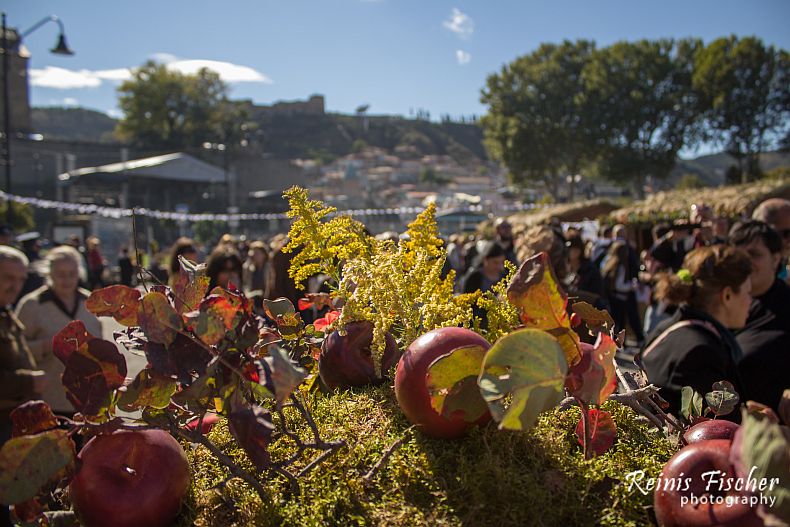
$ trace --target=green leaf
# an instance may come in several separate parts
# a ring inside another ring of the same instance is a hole
[[[170,304],[166,296],[159,292],[152,292],[148,293],[142,298],[138,315],[139,324],[148,338],[152,341],[168,345],[172,343],[183,328],[183,322],[180,315],[176,311]]]
[[[735,410],[740,399],[733,385],[727,381],[721,381],[713,384],[713,390],[705,395],[705,399],[708,405],[715,415],[719,416],[728,414]]]
[[[269,391],[273,392],[278,405],[281,405],[290,395],[293,391],[307,376],[307,372],[292,361],[284,350],[277,346],[271,346],[269,355],[260,362],[263,368],[265,384]]]
[[[502,338],[487,352],[478,384],[493,416],[499,423],[500,428],[515,430],[528,430],[533,426],[538,414],[557,405],[563,399],[565,378],[568,367],[563,351],[556,339],[544,331],[532,329],[521,329]]]
[[[24,435],[31,435],[55,428],[57,427],[57,420],[49,405],[43,401],[37,400],[24,403],[11,411],[10,416],[13,425],[12,432],[12,437],[16,437]]]
[[[702,396],[691,387],[689,386],[684,386],[681,390],[681,414],[687,422],[692,422],[697,418],[702,416],[703,400]]]
[[[141,294],[139,290],[123,285],[114,285],[97,290],[91,293],[85,304],[87,310],[97,316],[111,316],[119,323],[125,326],[133,326],[138,325],[138,311],[140,304],[140,298]]]
[[[138,374],[134,380],[121,395],[118,402],[118,406],[124,410],[130,412],[144,407],[165,408],[169,405],[171,396],[175,393],[177,386],[176,381],[170,377],[161,374],[151,369],[143,369]]]
[[[466,346],[454,350],[437,358],[429,365],[426,375],[426,384],[431,400],[431,405],[436,412],[448,417],[459,411],[466,422],[474,422],[488,412],[488,408],[480,393],[477,381],[486,351],[482,346]]]
[[[68,358],[62,378],[62,383],[69,401],[74,405],[75,409],[89,418],[106,419],[111,412],[114,399],[114,390],[122,386],[125,380],[127,372],[127,366],[124,356],[120,354],[115,344],[101,339],[92,339],[81,347]]]
[[[75,447],[65,430],[51,430],[37,435],[12,438],[4,444],[0,453],[0,503],[7,505],[25,502],[36,496],[44,486],[61,478],[64,473],[73,471],[75,463]]]
[[[617,389],[617,380],[614,359],[617,346],[608,334],[600,332],[595,347],[582,346],[584,351],[580,362],[570,368],[566,380],[566,386],[573,396],[588,404],[602,404]]]
[[[586,302],[577,302],[572,305],[572,311],[578,314],[585,323],[592,335],[602,332],[608,334],[615,326],[614,321],[609,313],[605,310],[598,309]]]
[[[580,342],[577,334],[571,329],[569,317],[566,310],[567,296],[559,285],[553,270],[547,253],[542,252],[523,262],[507,289],[507,298],[519,311],[519,319],[526,328],[537,329],[551,332],[559,342],[565,355],[567,364],[572,365],[581,360]]]
[[[273,320],[277,320],[277,316],[283,316],[295,314],[295,309],[291,301],[285,298],[279,298],[274,300],[264,299],[263,302],[263,307],[267,316]]]

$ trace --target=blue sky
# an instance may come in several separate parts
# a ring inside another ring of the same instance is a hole
[[[723,35],[757,35],[767,43],[790,50],[790,0],[664,0],[660,2],[609,0],[450,0],[228,0],[224,2],[196,0],[119,1],[97,0],[3,0],[9,24],[23,30],[52,13],[62,18],[74,57],[62,57],[47,53],[57,38],[57,26],[49,23],[27,37],[24,43],[31,53],[31,102],[34,106],[77,105],[117,114],[115,87],[130,69],[153,57],[188,72],[210,60],[230,84],[232,98],[249,98],[260,103],[307,98],[312,93],[324,94],[328,110],[349,113],[362,104],[370,104],[370,113],[407,115],[418,109],[428,110],[434,118],[446,113],[455,116],[485,113],[478,96],[487,76],[516,57],[534,50],[540,43],[587,37],[602,46],[620,40],[696,36],[708,41]]]

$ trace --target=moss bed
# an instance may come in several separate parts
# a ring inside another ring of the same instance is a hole
[[[638,419],[631,409],[609,401],[604,407],[612,413],[619,430],[614,447],[604,455],[585,462],[573,431],[580,415],[578,408],[542,414],[535,429],[527,433],[499,431],[494,424],[472,431],[468,437],[454,441],[432,440],[411,429],[399,410],[391,387],[384,386],[328,395],[316,394],[307,397],[309,405],[325,440],[344,439],[348,445],[301,479],[301,494],[294,496],[281,476],[262,480],[271,500],[263,504],[253,490],[239,479],[230,480],[221,491],[214,488],[228,474],[205,448],[191,444],[186,448],[193,468],[193,484],[178,525],[219,526],[242,525],[280,526],[345,525],[426,525],[523,526],[650,525],[652,497],[628,489],[623,481],[627,473],[640,469],[655,477],[675,450],[672,444]],[[210,433],[210,439],[246,469],[252,466],[229,434],[224,420]],[[379,460],[383,452],[406,433],[406,439],[369,484],[362,477]],[[275,460],[288,453],[288,446],[277,442],[271,448]],[[306,425],[299,432],[307,434]]]

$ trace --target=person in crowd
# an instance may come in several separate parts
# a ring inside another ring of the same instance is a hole
[[[618,329],[626,329],[626,326],[630,326],[639,348],[644,342],[644,336],[637,302],[636,291],[638,280],[639,264],[636,252],[623,237],[617,237],[612,244],[603,263],[602,273],[606,298],[611,309],[611,314]],[[615,229],[615,233],[623,233]]]
[[[120,273],[120,281],[121,285],[130,286],[132,285],[134,270],[134,266],[130,256],[128,247],[124,245],[121,247],[118,260],[118,265]]]
[[[261,292],[266,299],[270,288],[269,280],[271,275],[268,249],[265,243],[261,241],[254,241],[249,245],[248,256],[243,266],[243,273],[242,280],[245,292],[259,291]]]
[[[783,254],[785,258],[790,257],[790,200],[779,198],[771,198],[760,203],[753,212],[752,219],[764,222],[773,228],[781,237],[783,244]]]
[[[506,259],[518,267],[518,262],[515,251],[513,229],[511,223],[504,218],[498,218],[495,222],[495,241],[503,248]]]
[[[278,235],[273,238],[270,243],[271,265],[272,276],[271,281],[272,286],[269,295],[271,299],[281,298],[288,298],[296,307],[299,298],[303,296],[302,291],[297,288],[295,283],[288,273],[291,261],[295,254],[295,252],[285,253],[281,250],[287,245],[288,241],[287,235]]]
[[[210,280],[209,287],[209,291],[216,286],[227,287],[231,284],[238,288],[241,288],[242,269],[243,265],[240,257],[233,246],[224,245],[220,245],[208,256],[206,273]]]
[[[28,267],[28,276],[17,301],[23,296],[44,285],[46,277],[46,263],[41,257],[41,237],[39,232],[34,231],[21,234],[17,237],[17,241],[29,262]]]
[[[753,300],[745,327],[735,335],[744,355],[738,365],[743,382],[751,399],[771,407],[777,412],[783,391],[790,387],[790,288],[776,273],[782,258],[782,241],[777,232],[764,222],[751,220],[735,224],[729,236],[731,245],[742,249],[749,255],[752,265],[751,283]]]
[[[39,367],[46,373],[47,387],[42,396],[55,413],[70,416],[74,413],[74,408],[67,399],[60,380],[65,368],[63,364],[52,352],[52,342],[54,335],[71,322],[75,320],[81,320],[90,334],[100,338],[102,334],[102,327],[98,318],[86,309],[85,302],[91,292],[79,288],[81,256],[72,246],[60,246],[48,252],[46,259],[48,266],[48,283],[40,288],[23,297],[16,308],[16,315],[25,327],[24,334],[30,349]]]
[[[612,225],[603,225],[599,227],[598,238],[594,241],[591,249],[590,258],[593,263],[600,268],[602,267],[602,263],[612,242]]]
[[[474,233],[470,233],[466,238],[464,245],[463,243],[464,266],[465,272],[472,268],[477,260],[478,252],[478,241],[476,236]]]
[[[603,297],[603,283],[600,271],[586,256],[586,245],[579,231],[569,231],[565,243],[567,254],[569,275],[566,280],[569,291],[584,292],[599,298]]]
[[[483,292],[488,291],[505,276],[505,268],[504,263],[506,258],[504,249],[497,243],[493,241],[489,241],[485,245],[479,256],[478,262],[468,271],[463,280],[462,293],[471,293],[479,290]]]
[[[86,241],[86,255],[88,275],[88,289],[93,290],[104,286],[103,277],[103,272],[106,265],[106,261],[102,255],[100,248],[100,242],[99,238],[95,236],[91,236]]]
[[[724,216],[718,216],[712,221],[713,236],[713,240],[711,244],[727,244],[730,227],[730,222],[728,218]]]
[[[183,256],[186,259],[196,263],[198,262],[198,253],[193,240],[187,237],[179,237],[171,248],[169,253],[168,274],[168,282],[171,288],[180,270],[180,265],[179,256]]]
[[[14,233],[12,229],[6,225],[0,225],[0,245],[6,246],[10,246],[13,244],[15,237]]]
[[[664,273],[658,280],[655,294],[660,299],[679,306],[674,315],[660,324],[648,338],[646,346],[636,357],[636,362],[646,371],[649,382],[659,387],[661,396],[669,403],[671,413],[679,414],[682,387],[689,386],[702,395],[711,391],[714,382],[729,381],[744,401],[749,397],[736,366],[743,355],[732,330],[745,327],[751,301],[751,281],[752,265],[749,257],[745,252],[729,246],[718,245],[694,249],[686,255],[682,269],[676,273]],[[735,412],[726,417],[736,419],[740,416]]]

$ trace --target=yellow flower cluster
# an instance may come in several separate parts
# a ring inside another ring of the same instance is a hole
[[[327,219],[337,211],[334,207],[328,207],[318,200],[310,200],[306,189],[295,186],[284,192],[283,196],[288,200],[290,208],[288,216],[295,219],[290,228],[288,244],[283,248],[283,252],[296,252],[289,267],[289,275],[295,282],[298,288],[303,288],[302,282],[312,276],[323,273],[329,275],[336,285],[340,281],[343,262],[352,258],[369,256],[374,240],[365,234],[364,225],[346,216],[337,216]]]
[[[505,264],[507,271],[506,276],[494,285],[492,289],[482,294],[477,301],[477,305],[486,311],[488,325],[486,330],[480,330],[477,318],[475,322],[475,330],[482,334],[492,344],[505,335],[509,333],[520,324],[518,316],[518,310],[507,300],[507,288],[517,270],[514,264],[506,260]]]

